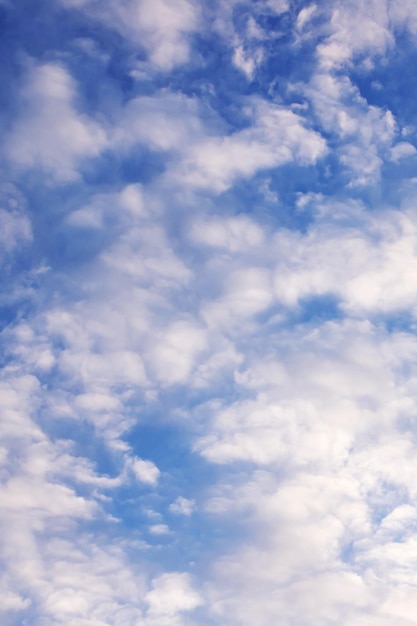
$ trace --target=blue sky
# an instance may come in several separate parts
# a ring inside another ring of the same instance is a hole
[[[417,166],[414,69],[417,58],[417,5],[410,0],[239,1],[157,0],[0,0],[1,55],[0,316],[0,432],[1,622],[7,626],[346,626],[411,626],[416,624],[417,495],[416,482]]]

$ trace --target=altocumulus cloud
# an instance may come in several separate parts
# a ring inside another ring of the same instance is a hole
[[[340,626],[416,626],[417,493],[416,484],[417,261],[415,84],[413,72],[417,50],[417,4],[398,0],[297,1],[99,0],[47,0],[37,3],[1,1],[2,51],[0,226],[1,294],[0,448],[1,614],[5,626],[195,626]]]

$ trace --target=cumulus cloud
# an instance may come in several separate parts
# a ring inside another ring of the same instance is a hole
[[[140,97],[130,101],[123,112],[120,126],[114,136],[114,142],[124,148],[138,141],[166,154],[169,158],[164,179],[171,186],[185,186],[197,189],[210,190],[220,194],[242,178],[253,175],[260,170],[269,169],[292,162],[302,165],[312,164],[326,154],[326,142],[320,134],[307,127],[303,119],[288,108],[256,98],[247,99],[245,111],[248,121],[247,127],[242,130],[225,135],[218,132],[215,124],[213,129],[204,120],[205,112],[195,99],[163,92],[153,97]]]
[[[140,459],[133,459],[131,465],[133,471],[138,480],[146,484],[155,485],[158,480],[160,474],[159,470],[154,463],[148,460]]]
[[[197,607],[202,603],[201,598],[197,592],[193,590],[190,578],[187,574],[175,572],[167,574],[163,574],[155,578],[152,583],[152,589],[147,593],[145,597],[150,615],[154,616],[158,615],[162,617],[166,615],[173,615],[179,612],[188,611]]]
[[[407,142],[400,142],[394,146],[391,151],[391,159],[395,162],[397,162],[404,158],[411,157],[409,156],[414,156],[416,152],[416,148],[411,144]]]
[[[180,496],[170,505],[169,509],[174,513],[187,516],[191,515],[194,509],[195,503],[194,501]]]
[[[325,141],[318,133],[305,127],[302,119],[290,110],[255,99],[249,109],[253,122],[250,127],[226,137],[205,139],[192,147],[175,174],[184,183],[191,186],[221,192],[229,188],[236,179],[253,175],[259,170],[273,168],[292,161],[302,164],[315,163],[326,151]]]
[[[417,524],[415,473],[417,241],[413,91],[397,64],[412,67],[416,12],[410,3],[351,0],[293,6],[286,0],[200,2],[60,0],[42,3],[33,21],[18,5],[3,4],[5,30],[11,28],[3,77],[2,176],[0,206],[0,254],[4,283],[0,305],[0,452],[1,608],[4,624],[179,626],[199,624],[250,626],[292,625],[412,626],[413,618]]]
[[[32,66],[28,70],[27,80],[21,89],[21,114],[15,121],[10,132],[6,137],[3,149],[7,157],[18,168],[39,170],[54,179],[63,182],[77,179],[80,174],[79,170],[82,160],[97,156],[106,144],[105,132],[96,121],[84,113],[77,111],[76,104],[77,90],[75,82],[64,66],[54,63],[46,63]]]
[[[231,252],[239,252],[243,251],[247,252],[250,248],[262,245],[264,241],[264,234],[258,224],[251,220],[247,216],[234,216],[227,219],[216,217],[208,219],[196,221],[192,224],[190,231],[191,240],[198,244],[202,244],[210,247],[224,249]]]
[[[285,279],[278,268],[275,279],[275,287],[278,297],[285,302],[294,304],[299,298],[329,293],[333,293],[340,297],[341,304],[346,310],[359,314],[386,312],[409,308],[414,309],[416,296],[411,279],[415,262],[414,246],[413,242],[415,226],[412,214],[388,212],[375,221],[371,218],[365,219],[361,230],[355,232],[343,230],[344,235],[337,227],[326,232],[324,238],[306,266],[306,275],[299,265],[296,279],[291,272],[285,272]],[[332,268],[322,273],[323,262],[332,257]],[[315,240],[318,230],[304,240],[308,247]],[[298,290],[304,282],[306,289],[303,296]],[[294,240],[291,249],[294,254],[296,247]],[[280,235],[276,244],[281,247],[278,241],[283,242]],[[295,252],[292,261],[297,264]],[[307,249],[302,245],[304,255]],[[340,283],[341,274],[343,283]]]
[[[85,11],[88,16],[115,30],[128,40],[133,47],[137,49],[145,48],[149,63],[158,70],[167,71],[172,70],[175,66],[183,64],[189,60],[191,52],[190,40],[192,35],[198,28],[200,7],[194,0],[176,0],[172,3],[165,0],[159,0],[155,3],[148,0],[130,0],[122,4],[114,1],[109,2],[104,5],[94,0],[61,0],[62,4],[67,7]]]
[[[332,34],[317,48],[321,65],[327,69],[340,67],[349,62],[356,56],[362,53],[372,56],[376,54],[384,54],[388,46],[393,44],[393,35],[390,28],[389,15],[386,2],[376,1],[368,3],[359,0],[346,4],[335,2],[330,4],[330,19],[329,24]],[[357,20],[360,15],[360,22]]]
[[[339,159],[352,173],[352,185],[362,185],[378,180],[383,162],[387,155],[395,138],[396,130],[395,119],[390,110],[383,110],[375,106],[370,106],[360,94],[358,89],[353,85],[348,77],[335,76],[331,73],[324,73],[320,72],[314,76],[309,86],[303,90],[311,100],[312,104],[324,127],[337,138]]]
[[[234,403],[224,407],[207,405],[207,411],[213,415],[213,432],[198,442],[198,448],[208,459],[224,465],[225,472],[207,505],[210,513],[231,518],[241,515],[252,520],[256,540],[245,542],[237,553],[219,558],[215,570],[216,583],[211,600],[217,620],[227,614],[236,623],[251,624],[255,618],[260,624],[271,624],[278,609],[284,620],[304,623],[302,613],[293,606],[294,599],[302,597],[308,604],[314,602],[314,613],[329,624],[344,611],[346,597],[352,621],[364,612],[387,624],[391,615],[403,616],[399,593],[404,579],[393,579],[388,573],[391,569],[390,562],[400,563],[401,557],[390,550],[393,534],[400,533],[404,541],[414,527],[414,488],[406,470],[416,451],[408,435],[396,432],[397,411],[413,404],[411,379],[401,390],[396,384],[398,349],[405,337],[382,335],[375,327],[331,323],[314,335],[307,332],[303,338],[289,334],[286,345],[279,348],[275,370],[260,357],[259,362],[250,366],[240,382],[246,386],[249,382],[254,393],[253,399]],[[249,477],[237,482],[226,467],[242,460],[252,463]],[[378,609],[380,592],[389,594],[389,603]],[[394,468],[393,458],[405,459],[403,467]],[[377,557],[373,550],[375,533],[379,536]],[[332,586],[328,593],[320,593],[322,584]],[[378,586],[374,582],[374,574],[380,576]],[[270,594],[271,587],[280,589],[278,593]],[[353,335],[359,343],[352,346]],[[300,342],[307,342],[300,352]]]

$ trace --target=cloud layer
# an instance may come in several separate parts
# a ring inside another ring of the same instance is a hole
[[[413,3],[390,0],[300,3],[275,0],[248,2],[46,0],[29,12],[25,2],[0,5],[5,30],[1,134],[0,252],[3,286],[1,297],[0,442],[1,614],[4,625],[127,626],[276,626],[278,615],[281,626],[415,626],[415,564],[417,539],[416,466],[417,242],[413,65],[416,54],[417,12]]]

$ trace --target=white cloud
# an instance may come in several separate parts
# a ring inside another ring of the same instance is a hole
[[[85,205],[72,211],[67,218],[67,223],[74,227],[100,229],[112,223],[128,223],[129,221],[133,224],[146,216],[146,209],[141,184],[129,184],[122,188],[119,193],[114,193],[98,194],[92,197],[90,201]]]
[[[157,377],[162,383],[169,384],[184,383],[189,379],[197,358],[206,349],[207,343],[206,331],[202,328],[195,325],[193,322],[181,321],[173,322],[165,331],[160,333],[159,337],[155,337],[156,341],[154,346],[150,347],[149,354],[150,361]]]
[[[112,111],[113,127],[105,136],[96,121],[82,113],[75,83],[61,65],[49,63],[31,68],[24,91],[26,100],[6,141],[16,169],[43,170],[56,182],[75,181],[83,161],[111,146],[122,160],[142,146],[155,152],[165,170],[148,183],[82,188],[83,199],[61,223],[73,236],[108,237],[96,258],[53,269],[41,292],[1,334],[5,357],[12,362],[2,370],[0,435],[2,566],[0,585],[4,607],[16,624],[26,619],[68,626],[182,626],[196,621],[234,626],[289,624],[408,626],[413,624],[417,524],[415,467],[417,459],[415,436],[417,344],[412,326],[417,314],[415,197],[395,211],[325,198],[324,193],[299,193],[296,216],[306,229],[285,229],[275,207],[251,206],[249,216],[239,192],[212,199],[258,173],[284,164],[313,165],[330,150],[315,126],[320,124],[354,185],[376,183],[383,160],[398,161],[415,153],[413,145],[397,141],[396,121],[388,110],[369,105],[343,71],[363,54],[369,64],[393,42],[383,2],[328,5],[333,17],[317,51],[318,69],[307,85],[289,86],[312,103],[290,106],[255,98],[237,99],[233,106],[245,106],[246,124],[235,130],[202,99],[162,90],[145,97],[136,83],[132,100]],[[65,4],[79,8],[122,34],[131,54],[146,48],[147,61],[139,64],[144,72],[167,71],[190,60],[192,34],[200,26],[198,5],[182,0],[177,2],[68,0]],[[202,456],[203,473],[185,477],[165,459],[163,480],[156,464],[139,456],[128,429],[140,419],[156,420],[161,411],[163,421],[181,429],[181,445]],[[215,30],[229,33],[228,44],[239,48],[235,61],[251,77],[260,61],[265,32],[252,17],[238,39],[232,22],[252,6],[221,2]],[[8,255],[30,240],[30,224],[21,201],[0,208],[1,241]],[[308,31],[311,19],[323,24],[327,8],[310,5],[287,16],[296,39]],[[114,519],[117,502],[110,494],[120,487],[133,489],[127,519]],[[341,319],[323,321],[334,312],[321,302],[317,320],[302,314],[323,295],[335,299]],[[187,572],[168,571],[178,548],[199,577],[195,585]],[[199,516],[207,516],[195,535],[195,500],[172,494],[187,493],[187,480],[197,482]],[[260,15],[282,14],[290,8],[288,1],[255,2]],[[386,331],[383,321],[405,311],[403,331]],[[254,180],[254,197],[261,190],[267,203],[277,201],[271,190]],[[298,193],[301,182],[296,177],[289,182]],[[170,527],[165,523],[163,506],[168,506]],[[229,24],[220,24],[219,13],[228,15]],[[283,191],[280,211],[288,200]]]
[[[312,79],[309,86],[302,86],[302,91],[310,99],[324,129],[333,134],[333,141],[337,142],[336,152],[342,164],[346,165],[352,174],[352,183],[358,185],[369,184],[378,180],[383,160],[388,157],[396,131],[396,122],[391,112],[375,106],[370,106],[351,82],[347,76],[335,76],[329,73],[317,73]]]
[[[39,397],[40,385],[39,381],[35,376],[17,371],[12,367],[3,369],[0,384],[0,392],[2,400],[2,419],[0,423],[0,431],[3,442],[8,440],[6,439],[17,437],[43,439],[43,434],[41,430],[30,418],[31,414],[39,404]]]
[[[412,565],[415,549],[416,517],[414,502],[416,493],[412,472],[416,450],[411,431],[399,433],[397,418],[414,415],[415,406],[413,373],[404,374],[401,364],[412,361],[416,350],[415,338],[400,333],[391,335],[368,323],[332,322],[311,330],[288,330],[270,350],[276,360],[266,359],[262,348],[239,380],[245,391],[252,390],[251,398],[207,404],[202,414],[213,417],[209,434],[199,440],[197,447],[206,458],[223,466],[220,480],[206,506],[209,513],[224,516],[229,520],[244,520],[251,533],[237,550],[218,558],[209,592],[209,602],[216,620],[236,624],[269,626],[279,613],[283,623],[304,623],[305,607],[325,625],[340,622],[389,625],[391,619],[405,619],[404,596],[415,577]],[[250,462],[243,476],[227,469],[236,461]]]
[[[114,351],[109,350],[105,356],[88,352],[64,352],[61,356],[61,365],[64,370],[78,369],[80,378],[85,381],[87,385],[91,385],[95,381],[97,387],[116,387],[119,385],[138,385],[143,386],[146,382],[146,377],[141,357],[132,351],[125,350],[121,351],[114,350]]]
[[[292,161],[302,164],[313,163],[326,153],[326,145],[324,139],[317,133],[304,127],[303,119],[288,109],[259,100],[253,100],[248,112],[253,120],[252,126],[225,137],[206,138],[199,142],[195,142],[185,154],[177,169],[169,174],[177,180],[193,187],[221,192],[230,187],[237,178],[252,176],[259,170],[273,168]]]
[[[163,70],[169,70],[177,65],[187,62],[190,57],[190,44],[189,39],[192,32],[198,29],[198,5],[192,0],[176,0],[172,2],[165,0],[150,1],[143,0],[138,2],[131,2],[127,11],[122,15],[123,27],[126,33],[130,34],[134,41],[139,34],[141,38],[141,43],[147,49],[151,63]]]
[[[76,496],[73,490],[61,484],[40,482],[28,479],[11,478],[4,486],[0,492],[0,504],[4,512],[17,512],[21,515],[31,515],[36,510],[38,518],[60,516],[66,518],[71,517],[90,518],[95,508],[92,503],[87,502],[84,498]]]
[[[4,613],[12,611],[14,612],[21,611],[28,608],[31,603],[29,598],[26,598],[10,589],[10,587],[5,580],[4,576],[0,583],[0,587],[2,595],[2,610]]]
[[[151,279],[154,283],[155,288],[184,283],[188,281],[192,273],[174,253],[166,239],[163,229],[156,225],[148,227],[133,228],[118,242],[103,253],[102,259],[108,267],[137,280],[143,280],[145,283]],[[138,257],[136,250],[138,246],[142,246],[142,254]]]
[[[408,29],[413,35],[417,35],[417,11],[415,3],[411,0],[406,0],[402,2],[399,0],[392,0],[388,5],[388,10],[390,18],[395,26]]]
[[[132,0],[122,3],[113,0],[104,5],[94,0],[60,0],[64,5],[84,11],[92,18],[101,21],[108,27],[117,31],[130,42],[133,47],[146,49],[150,66],[163,71],[168,71],[179,65],[186,63],[190,59],[191,47],[190,37],[198,29],[200,20],[199,11],[199,5],[193,0]]]
[[[196,99],[173,93],[166,90],[163,90],[155,95],[134,98],[128,102],[120,114],[120,118],[114,132],[114,140],[120,151],[134,145],[138,141],[158,151],[183,151],[187,145],[194,142],[203,132],[204,125],[199,117],[199,107]]]
[[[41,601],[45,616],[49,616],[59,623],[72,624],[87,622],[100,623],[110,620],[116,623],[138,621],[141,616],[138,600],[144,592],[144,583],[140,574],[136,576],[126,563],[122,550],[116,545],[101,547],[91,541],[91,537],[85,536],[78,541],[76,546],[64,540],[58,539],[49,541],[45,550],[45,561],[48,567],[40,581],[38,596]]]
[[[31,240],[32,235],[30,222],[26,216],[17,211],[8,211],[0,208],[0,254],[3,255],[10,252]]]
[[[11,132],[7,135],[3,148],[5,154],[17,168],[40,170],[60,182],[70,181],[79,178],[79,170],[82,160],[97,156],[106,145],[105,133],[98,123],[85,114],[77,111],[75,104],[77,95],[76,84],[65,68],[57,64],[51,63],[30,67],[26,83],[22,88],[23,113],[14,121]]]
[[[394,146],[391,150],[391,161],[397,162],[407,157],[414,156],[417,151],[415,147],[411,144],[407,142],[400,142]]]
[[[160,575],[153,580],[152,585],[152,589],[146,594],[145,599],[148,605],[150,615],[154,616],[158,615],[162,616],[169,615],[173,615],[179,612],[189,611],[195,608],[201,604],[202,600],[198,593],[193,590],[190,578],[187,574],[174,572]]]
[[[208,284],[213,297],[195,298],[210,325],[204,326],[196,313],[182,316],[174,294],[178,284],[188,293],[194,290],[194,272],[184,280],[162,281],[151,295],[139,286],[155,280],[152,266],[131,275],[123,266],[98,259],[83,278],[85,286],[106,266],[106,286],[94,292],[89,300],[48,311],[43,321],[21,323],[8,337],[22,345],[50,350],[67,389],[50,398],[50,406],[65,398],[71,415],[83,415],[94,423],[99,436],[122,437],[129,422],[129,401],[153,384],[156,390],[179,383],[206,385],[205,391],[216,390],[215,375],[220,372],[221,385],[232,382],[234,396],[198,408],[197,423],[202,425],[195,449],[208,461],[223,465],[220,482],[202,509],[240,522],[245,517],[251,534],[246,545],[219,559],[205,593],[217,619],[269,626],[278,609],[287,621],[299,619],[293,598],[302,597],[307,605],[318,597],[317,616],[330,623],[344,610],[340,598],[349,597],[352,622],[366,609],[376,616],[377,593],[361,570],[366,566],[371,573],[387,566],[369,542],[373,531],[389,537],[391,523],[403,535],[413,533],[410,508],[389,520],[390,512],[405,504],[412,508],[415,451],[411,438],[394,432],[397,416],[410,420],[415,408],[415,385],[411,377],[400,373],[416,356],[416,344],[409,335],[395,334],[391,337],[367,321],[331,322],[315,329],[281,330],[278,340],[271,321],[257,322],[256,315],[277,304],[294,307],[307,296],[335,292],[347,314],[366,317],[413,303],[415,295],[404,268],[413,267],[415,221],[411,211],[366,214],[359,202],[342,205],[311,194],[300,199],[311,207],[317,219],[304,234],[283,229],[268,234],[253,219],[234,215],[193,218],[186,236],[205,250],[197,274],[202,294]],[[112,450],[126,472],[115,478],[98,474],[79,460],[57,461],[65,454],[50,457],[38,447],[28,454],[23,476],[17,475],[9,485],[20,495],[15,504],[36,511],[35,524],[62,519],[62,523],[98,514],[100,498],[79,494],[67,476],[73,461],[73,480],[87,489],[112,489],[133,474],[142,483],[157,486],[159,471],[152,462],[136,458],[126,446]],[[163,600],[153,596],[147,616],[140,619],[140,602],[115,594],[114,604],[98,609],[102,595],[84,594],[71,581],[70,591],[49,589],[54,599],[43,612],[57,610],[62,623],[75,623],[81,613],[108,619],[120,614],[155,623],[181,623],[177,613],[160,613]],[[132,260],[174,254],[167,233],[150,228],[149,215],[139,210],[133,235],[121,235],[111,249],[114,260],[128,248]],[[32,401],[43,391],[34,376],[7,387],[8,433],[30,433],[34,426],[23,420],[18,405],[27,395]],[[242,484],[227,472],[235,461],[249,465]],[[189,515],[189,501],[178,500],[170,506],[171,512]],[[156,536],[175,532],[158,522],[148,530]],[[405,502],[386,494],[384,484],[395,485]],[[374,517],[382,506],[388,511],[380,531]],[[342,553],[350,543],[357,562],[348,562]],[[281,592],[270,599],[267,590],[279,581]],[[42,493],[50,496],[63,515],[42,499]],[[24,351],[19,353],[29,371],[34,367]],[[255,565],[261,590],[253,594]],[[26,546],[38,546],[29,530]],[[156,232],[155,241],[145,242],[145,233]],[[6,505],[11,492],[6,490],[2,497]],[[359,278],[371,286],[358,287]],[[32,560],[41,568],[40,555]],[[234,599],[244,596],[243,606]],[[53,466],[59,474],[47,474]],[[295,580],[301,570],[305,578]]]
[[[413,214],[405,211],[403,213],[387,212],[375,218],[368,216],[358,230],[347,230],[344,226],[329,228],[323,225],[323,229],[313,229],[306,238],[283,233],[277,234],[276,247],[282,251],[283,265],[281,270],[278,265],[275,277],[275,287],[277,298],[292,307],[300,298],[331,293],[339,296],[343,309],[355,314],[385,312],[415,308],[417,295],[412,278],[416,258],[414,250],[414,242],[416,235],[416,226]],[[288,268],[288,257],[294,270]],[[332,258],[331,266],[326,262]]]
[[[194,500],[189,499],[179,496],[170,506],[169,508],[171,512],[182,515],[189,516],[193,513],[195,506]]]
[[[228,326],[239,324],[242,318],[249,318],[267,309],[273,303],[273,292],[270,272],[266,269],[259,267],[248,267],[237,269],[228,273],[224,278],[223,292],[219,299],[203,304],[201,314],[209,327]]]
[[[208,219],[201,219],[196,220],[191,224],[190,235],[193,242],[216,248],[222,248],[230,252],[247,252],[249,248],[261,246],[264,241],[264,234],[261,228],[252,220],[245,215],[226,218],[212,217]]]
[[[170,530],[168,526],[165,524],[157,524],[150,526],[149,530],[151,534],[156,535],[165,535],[170,534]]]
[[[279,14],[277,15],[284,13],[289,10],[290,6],[288,0],[266,0],[266,3],[268,7],[274,11],[274,13]]]
[[[234,50],[233,57],[233,61],[236,67],[242,71],[246,75],[249,80],[252,80],[256,67],[262,62],[263,56],[263,52],[262,48],[258,48],[253,51],[246,51],[243,46],[244,45],[238,43]]]
[[[330,28],[332,33],[323,43],[318,46],[318,55],[321,66],[324,70],[337,69],[350,62],[354,56],[363,53],[372,55],[385,53],[387,47],[393,44],[393,38],[390,27],[386,0],[374,0],[366,2],[362,0],[355,0],[348,3],[334,2],[331,6]]]
[[[140,576],[133,576],[120,549],[115,546],[99,547],[100,538],[86,535],[82,528],[83,519],[90,521],[101,516],[100,489],[114,488],[120,484],[120,479],[97,474],[92,463],[83,458],[73,455],[69,441],[50,440],[37,424],[39,410],[46,405],[41,386],[36,378],[22,373],[25,366],[21,365],[3,369],[0,393],[2,405],[1,440],[8,445],[9,455],[3,455],[3,483],[0,491],[1,511],[0,526],[3,539],[0,558],[4,574],[0,583],[4,597],[0,611],[8,624],[8,613],[15,612],[18,620],[24,619],[26,609],[31,610],[36,619],[53,619],[56,624],[74,624],[89,619],[115,620],[120,612],[127,611],[132,619],[141,615],[137,607]]]
[[[139,481],[151,485],[155,485],[157,482],[160,475],[160,472],[156,465],[152,461],[136,458],[131,461],[131,466],[132,470]]]
[[[308,6],[301,9],[297,17],[296,25],[298,30],[303,30],[305,26],[311,19],[318,7],[314,4]]]
[[[207,110],[200,109],[195,99],[171,94],[163,91],[153,97],[142,97],[131,100],[120,114],[120,124],[113,138],[114,145],[123,151],[139,142],[167,155],[166,172],[162,179],[164,183],[176,189],[191,188],[219,193],[225,191],[239,178],[251,176],[260,170],[274,168],[290,162],[306,165],[314,163],[326,153],[326,143],[318,133],[306,127],[303,118],[287,108],[256,98],[248,99],[246,109],[248,124],[243,130],[225,134],[223,121],[213,118],[207,123]]]

